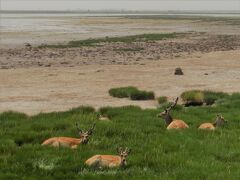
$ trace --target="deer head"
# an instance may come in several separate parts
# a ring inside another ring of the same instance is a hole
[[[96,123],[94,123],[88,131],[84,131],[81,129],[80,128],[77,122],[76,125],[76,126],[79,132],[80,138],[82,139],[82,143],[84,144],[88,143],[90,135],[92,135],[93,131],[95,127]]]
[[[221,114],[217,114],[215,122],[212,124],[216,127],[219,127],[225,125],[223,124],[227,122]]]
[[[121,147],[117,149],[117,153],[118,151],[120,158],[121,156],[121,167],[123,167],[127,165],[126,159],[129,154],[131,151],[132,150],[126,147],[124,151],[122,147]]]
[[[157,117],[162,117],[165,121],[168,126],[173,120],[170,114],[171,110],[175,107],[177,103],[179,98],[177,97],[174,103],[172,103],[172,105],[164,110],[164,111],[158,114]]]

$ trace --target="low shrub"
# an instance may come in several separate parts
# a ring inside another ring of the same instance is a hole
[[[214,104],[216,100],[223,99],[229,96],[227,93],[221,92],[207,91],[203,91],[204,95],[204,103],[205,101],[206,105],[210,105]]]
[[[149,92],[147,91],[143,91],[137,90],[139,91],[135,91],[130,94],[130,99],[133,100],[145,100],[154,99],[155,97],[154,92],[150,91]]]
[[[138,90],[136,87],[130,86],[127,87],[113,88],[109,90],[109,94],[114,97],[123,98],[130,98],[132,100],[145,100],[154,99],[155,97],[154,92],[150,91],[146,91]]]
[[[204,91],[196,90],[192,90],[190,91],[186,91],[181,94],[181,97],[185,103],[185,106],[200,105],[202,105],[204,103],[207,105],[211,105],[215,103],[217,100],[225,98],[229,96],[227,93],[221,92],[217,92],[205,90]]]
[[[132,86],[129,86],[127,87],[113,88],[109,90],[109,94],[114,97],[122,98],[126,98],[131,96],[129,95],[136,91],[138,91],[138,90],[137,88]]]
[[[157,98],[158,104],[162,104],[167,103],[168,100],[166,96],[162,96]]]
[[[197,105],[202,105],[204,101],[204,95],[202,91],[198,90],[192,90],[190,91],[186,91],[181,94],[181,97],[183,101],[184,101],[186,106]]]

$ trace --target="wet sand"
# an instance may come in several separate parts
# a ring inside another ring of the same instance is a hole
[[[136,86],[142,89],[154,91],[158,97],[165,95],[172,99],[180,95],[181,92],[192,89],[205,89],[229,92],[236,92],[240,90],[240,60],[240,50],[235,51],[217,52],[209,53],[204,55],[181,59],[182,58],[168,60],[168,59],[156,62],[149,63],[146,65],[95,65],[72,67],[40,68],[22,68],[16,69],[0,70],[1,93],[0,98],[0,111],[13,110],[24,112],[30,114],[35,114],[41,112],[61,111],[82,105],[90,105],[95,107],[110,106],[119,106],[132,104],[141,106],[143,108],[155,108],[157,104],[156,101],[131,101],[127,99],[123,99],[113,98],[108,95],[108,90],[113,87],[126,86],[131,85]],[[173,75],[175,67],[182,67],[185,74],[184,76],[177,76]]]

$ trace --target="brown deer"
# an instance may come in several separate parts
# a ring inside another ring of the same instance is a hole
[[[72,149],[76,149],[77,148],[79,144],[87,144],[89,140],[89,138],[92,134],[95,127],[95,122],[89,130],[84,132],[84,131],[80,129],[77,123],[76,122],[76,126],[79,132],[80,138],[62,137],[55,137],[45,140],[42,144],[42,146],[49,145],[47,146],[60,147],[67,147]]]
[[[214,123],[204,123],[199,126],[199,130],[200,129],[215,130],[215,128],[223,126],[225,122],[227,122],[221,114],[217,114],[216,119]]]
[[[175,107],[177,103],[179,98],[176,98],[175,102],[168,108],[167,108],[161,113],[156,116],[164,118],[165,122],[167,126],[167,129],[182,129],[189,128],[189,127],[183,120],[173,119],[170,114],[171,110]]]
[[[120,167],[124,167],[128,164],[127,163],[126,159],[129,154],[131,151],[131,149],[126,148],[124,151],[122,148],[118,148],[117,150],[119,154],[120,155],[95,155],[88,159],[85,163],[87,166],[96,167],[100,167],[100,168],[104,167],[111,168]]]

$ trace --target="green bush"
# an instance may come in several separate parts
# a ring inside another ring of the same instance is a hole
[[[154,99],[155,97],[154,92],[150,91],[149,92],[147,91],[141,91],[137,90],[139,91],[135,91],[130,94],[130,99],[133,100],[147,100]]]
[[[130,94],[136,91],[138,91],[138,90],[137,88],[132,86],[129,86],[127,87],[113,88],[109,90],[109,94],[114,97],[123,98],[131,97],[130,96]]]
[[[181,94],[181,97],[183,101],[184,101],[186,105],[190,104],[194,104],[199,105],[203,104],[204,100],[204,95],[202,91],[198,90],[192,90],[190,91],[186,91]]]
[[[158,104],[162,104],[167,103],[168,100],[166,96],[162,96],[157,98]]]
[[[207,105],[211,105],[215,103],[217,100],[225,98],[229,96],[227,93],[220,92],[216,92],[207,90],[202,91],[200,90],[192,90],[190,91],[186,91],[181,94],[181,97],[185,103],[186,106],[191,105],[202,105],[204,102]]]
[[[123,98],[130,98],[132,100],[145,100],[154,99],[155,97],[154,92],[150,91],[149,92],[147,91],[138,90],[137,88],[132,86],[129,86],[127,87],[113,88],[109,90],[109,94],[114,97]]]
[[[211,105],[215,103],[216,100],[223,99],[229,96],[227,93],[221,92],[207,91],[208,90],[204,91],[203,90],[204,96],[204,101],[207,105]]]

